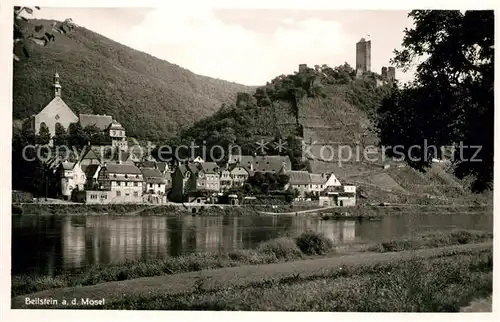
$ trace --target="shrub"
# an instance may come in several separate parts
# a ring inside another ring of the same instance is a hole
[[[303,254],[293,239],[285,237],[282,237],[274,239],[262,243],[257,247],[257,252],[263,254],[269,254],[273,255],[278,259],[294,259],[302,257]]]
[[[312,231],[308,231],[303,233],[296,239],[296,243],[298,247],[304,254],[313,255],[320,255],[324,254],[330,250],[331,250],[333,246],[333,242],[329,239],[323,235]]]

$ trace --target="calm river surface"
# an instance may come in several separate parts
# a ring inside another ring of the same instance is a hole
[[[323,233],[337,244],[343,244],[357,242],[374,242],[402,236],[416,232],[438,230],[447,230],[456,228],[492,231],[493,221],[491,212],[486,214],[399,215],[389,216],[380,221],[321,221],[316,218],[303,216],[207,217],[148,217],[94,216],[40,217],[24,216],[12,218],[12,274],[30,274],[53,275],[62,270],[76,270],[92,264],[109,265],[131,260],[162,258],[166,256],[176,256],[192,252],[198,252],[255,248],[260,242],[284,235],[295,236],[307,230],[313,230]]]

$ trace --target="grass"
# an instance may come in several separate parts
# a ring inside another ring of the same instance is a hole
[[[406,250],[413,250],[425,248],[430,248],[464,244],[484,242],[493,239],[493,233],[481,231],[455,230],[447,232],[427,232],[418,234],[401,239],[387,241],[379,243],[367,248],[367,251],[376,252],[396,252]]]
[[[415,257],[410,260],[386,264],[368,265],[342,269],[336,269],[320,275],[303,278],[299,275],[272,280],[264,280],[237,288],[230,287],[213,290],[204,290],[202,281],[189,293],[174,295],[153,294],[146,296],[125,296],[121,300],[104,305],[103,309],[153,310],[231,310],[254,311],[333,311],[384,312],[457,312],[475,299],[490,296],[493,290],[492,277],[493,254],[491,250],[487,251],[428,259]]]
[[[267,264],[292,261],[307,258],[311,256],[324,256],[335,253],[332,241],[317,233],[311,232],[306,232],[295,238],[282,237],[261,243],[256,249],[211,253],[198,253],[162,259],[145,261],[132,261],[112,266],[91,266],[79,273],[71,273],[67,272],[53,277],[49,276],[31,276],[23,275],[13,276],[11,290],[12,296],[31,293],[54,288],[93,285],[106,282],[133,279],[141,277],[155,276],[235,266]],[[380,252],[446,246],[485,241],[492,239],[492,234],[481,232],[454,231],[447,233],[433,233],[409,238],[376,245],[368,248],[368,251]],[[380,245],[394,245],[398,246],[392,247]]]

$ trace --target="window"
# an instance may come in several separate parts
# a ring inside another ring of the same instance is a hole
[[[134,182],[134,186],[138,187],[136,186],[138,186],[138,182]]]
[[[134,192],[134,197],[138,197],[138,192],[136,192],[138,191]]]
[[[121,196],[121,191],[116,191],[116,196],[119,197]]]
[[[149,187],[152,188],[153,186],[152,182],[151,184],[150,182]]]
[[[114,173],[113,178],[117,178],[116,173],[115,175]],[[109,176],[108,175],[108,177],[109,177]]]

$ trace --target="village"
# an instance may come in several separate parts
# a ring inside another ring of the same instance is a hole
[[[293,196],[287,201],[303,201],[320,206],[354,206],[356,202],[356,187],[342,183],[332,172],[315,173],[305,170],[293,170],[289,156],[271,155],[230,155],[223,164],[203,160],[200,156],[194,156],[186,160],[158,161],[140,145],[128,146],[126,130],[113,116],[81,114],[77,117],[61,97],[61,84],[57,72],[54,76],[54,99],[39,113],[31,118],[29,123],[36,134],[45,126],[53,139],[57,127],[69,128],[72,123],[78,123],[83,128],[90,126],[98,128],[107,139],[105,144],[87,144],[77,156],[73,153],[52,155],[45,163],[48,173],[46,180],[54,182],[56,187],[55,198],[78,203],[91,204],[122,204],[135,203],[158,204],[175,203],[224,204],[237,205],[256,200],[258,195],[268,198],[274,196]],[[54,148],[54,143],[52,138],[48,145]]]

